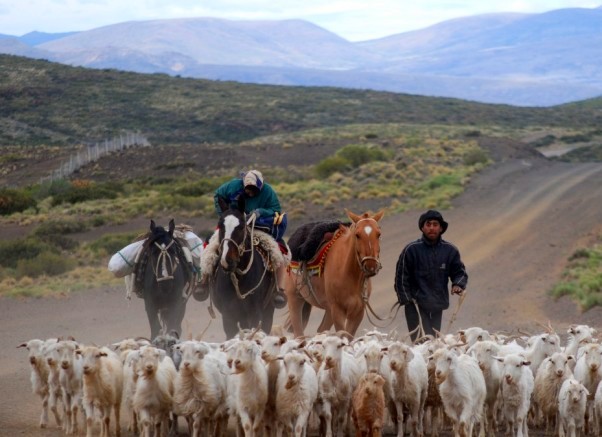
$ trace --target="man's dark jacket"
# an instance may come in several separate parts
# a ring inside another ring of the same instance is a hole
[[[449,308],[449,297],[448,282],[451,278],[452,285],[457,285],[464,289],[466,288],[468,277],[458,249],[452,244],[440,238],[434,244],[424,237],[425,236],[407,245],[401,253],[396,267],[395,288],[400,304],[405,305],[415,299],[420,307],[429,311],[443,310]]]

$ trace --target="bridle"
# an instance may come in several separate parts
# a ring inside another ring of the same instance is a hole
[[[160,282],[174,279],[173,273],[174,274],[179,264],[178,256],[175,256],[175,262],[171,255],[168,251],[174,243],[174,238],[166,245],[163,243],[160,244],[155,241],[153,244],[161,251],[157,257],[157,261],[153,269],[156,281]],[[170,268],[168,269],[168,264]]]
[[[359,251],[356,248],[356,259],[359,265],[361,270],[365,275],[369,277],[374,276],[382,269],[382,265],[378,256],[368,256],[360,257]],[[375,261],[377,265],[376,270],[373,272],[369,271],[364,264],[368,261]],[[373,218],[369,217],[370,218],[363,218],[355,222],[356,227],[359,222],[370,220],[376,223],[378,222]],[[368,242],[369,247],[372,252],[372,247],[371,242]]]

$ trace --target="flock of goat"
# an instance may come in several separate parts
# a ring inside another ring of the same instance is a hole
[[[560,338],[549,326],[543,334],[519,337],[490,333],[476,326],[441,338],[424,338],[419,344],[411,345],[378,331],[371,331],[354,340],[344,333],[322,333],[310,338],[292,339],[282,335],[268,335],[259,330],[240,332],[237,338],[221,343],[179,339],[172,335],[162,335],[151,341],[143,339],[126,339],[107,347],[84,345],[72,339],[34,339],[20,345],[28,349],[33,392],[42,398],[41,428],[47,427],[51,410],[58,425],[69,435],[80,434],[79,412],[88,437],[100,431],[101,437],[111,436],[111,410],[114,414],[116,436],[121,436],[120,413],[123,406],[128,416],[128,430],[143,436],[177,434],[178,418],[186,421],[190,436],[226,435],[229,418],[235,418],[237,435],[252,436],[290,435],[303,436],[313,432],[328,436],[346,435],[377,436],[389,428],[399,437],[409,434],[413,436],[438,435],[450,425],[455,436],[493,436],[497,430],[516,436],[528,437],[528,427],[538,427],[556,436],[601,435],[602,403],[602,346],[595,340],[595,330],[585,325],[574,325],[569,328],[567,344],[562,348]]]

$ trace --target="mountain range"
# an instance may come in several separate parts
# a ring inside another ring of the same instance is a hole
[[[279,85],[328,86],[381,90],[433,96],[453,97],[490,103],[503,103],[522,106],[549,106],[602,95],[602,9],[569,8],[537,14],[499,13],[453,19],[422,29],[368,41],[352,42],[314,24],[301,20],[261,21],[236,21],[213,18],[195,18],[126,22],[85,31],[54,34],[34,32],[21,36],[0,35],[0,52],[93,68],[109,68],[146,73],[165,73],[179,76]]]

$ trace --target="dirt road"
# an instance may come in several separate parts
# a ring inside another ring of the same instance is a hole
[[[592,238],[602,230],[602,164],[562,164],[534,158],[508,160],[475,177],[467,191],[455,201],[453,209],[442,212],[450,225],[445,237],[460,249],[469,273],[468,295],[451,330],[478,325],[490,330],[522,328],[532,331],[540,330],[536,323],[550,320],[558,332],[564,332],[570,323],[584,323],[602,328],[602,310],[597,308],[581,315],[575,304],[565,298],[555,302],[546,293],[558,279],[565,260],[580,243]],[[148,335],[148,325],[141,300],[125,301],[122,289],[94,290],[62,299],[0,300],[0,436],[58,436],[63,434],[53,427],[47,430],[37,428],[40,406],[29,387],[29,371],[25,350],[15,348],[21,341],[70,334],[80,341],[104,344],[129,336]],[[396,262],[403,245],[419,236],[417,221],[420,211],[413,211],[383,219],[382,259],[383,269],[375,279],[372,305],[379,314],[385,315],[395,300],[392,286]],[[199,334],[210,320],[205,305],[191,300],[187,312],[184,332]],[[223,340],[220,319],[212,323],[206,336],[208,340]],[[386,329],[398,328],[400,332],[406,332],[405,321],[401,312],[396,321]],[[307,333],[314,333],[322,314],[315,314]],[[451,309],[444,314],[444,329],[458,301],[453,297]],[[369,328],[370,324],[365,320],[362,327]]]

